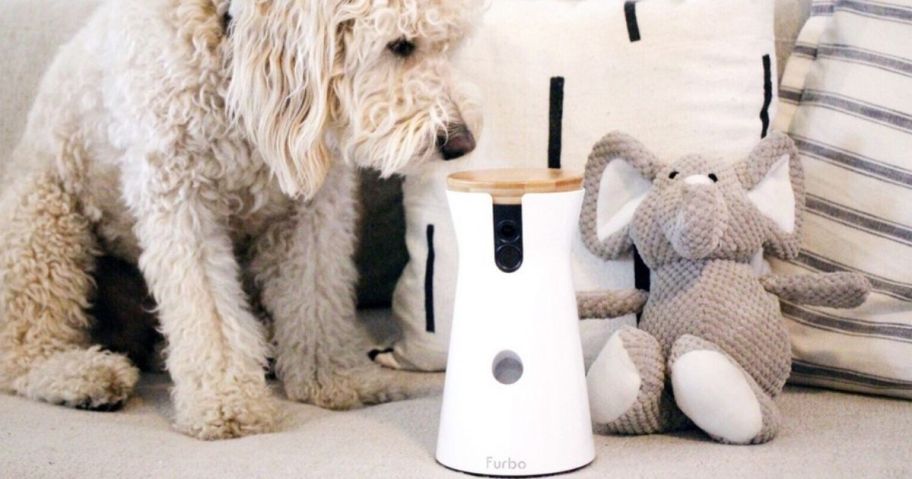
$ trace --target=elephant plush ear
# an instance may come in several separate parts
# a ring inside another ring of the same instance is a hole
[[[800,231],[805,200],[804,181],[803,170],[796,147],[791,139],[783,133],[775,132],[758,144],[747,159],[737,164],[735,168],[740,182],[744,188],[748,198],[759,211],[763,227],[768,233],[764,243],[764,251],[785,259],[795,258],[800,250]]]
[[[636,209],[652,189],[652,183],[662,164],[638,140],[619,132],[612,132],[605,136],[594,146],[587,163],[584,182],[585,194],[580,221],[580,228],[584,244],[594,254],[605,259],[615,259],[630,251],[633,245],[628,231]]]

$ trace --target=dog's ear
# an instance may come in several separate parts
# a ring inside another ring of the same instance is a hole
[[[302,2],[289,0],[257,1],[234,1],[230,13],[233,19],[230,36],[231,81],[227,94],[229,109],[249,134],[258,150],[275,174],[283,191],[294,197],[310,198],[319,190],[331,166],[331,153],[327,145],[326,136],[333,114],[337,109],[333,83],[344,55],[341,34],[343,20],[337,13],[339,1],[319,0]]]

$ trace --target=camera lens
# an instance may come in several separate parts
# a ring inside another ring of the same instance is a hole
[[[519,229],[516,223],[512,220],[505,220],[498,223],[497,228],[498,235],[501,240],[507,242],[513,242],[518,238],[519,234]]]
[[[498,267],[505,272],[512,272],[517,270],[520,266],[522,262],[522,253],[520,249],[512,245],[504,245],[497,248],[495,257]]]

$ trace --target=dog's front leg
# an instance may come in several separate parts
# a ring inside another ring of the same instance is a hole
[[[129,203],[137,218],[136,232],[143,250],[138,262],[157,302],[162,329],[168,343],[167,367],[174,381],[175,427],[189,435],[203,439],[229,438],[272,430],[276,421],[276,404],[266,384],[264,371],[267,355],[267,345],[262,327],[249,310],[239,277],[239,271],[223,214],[219,213],[215,201],[220,196],[197,183],[167,183],[173,177],[153,177],[146,170],[140,178],[127,178],[125,189]]]
[[[285,222],[275,224],[257,242],[251,267],[261,289],[261,302],[273,318],[276,349],[276,369],[289,398],[333,409],[344,409],[403,398],[418,393],[421,382],[379,367],[368,359],[369,338],[364,326],[358,323],[355,304],[355,289],[357,274],[353,258],[356,245],[357,201],[357,173],[347,166],[337,165],[330,173],[323,187],[312,200],[301,204],[294,215]]]

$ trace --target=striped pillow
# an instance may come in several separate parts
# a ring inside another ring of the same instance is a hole
[[[792,382],[887,395],[912,398],[912,0],[867,1],[839,0],[813,3],[812,16],[798,38],[798,44],[786,69],[780,89],[780,109],[774,126],[790,133],[801,151],[807,175],[807,209],[804,234],[804,250],[796,261],[775,263],[773,268],[789,274],[810,271],[859,271],[868,276],[874,288],[868,303],[854,310],[833,310],[782,303],[792,336],[794,360]]]

